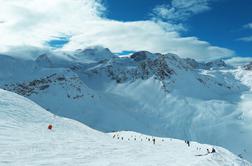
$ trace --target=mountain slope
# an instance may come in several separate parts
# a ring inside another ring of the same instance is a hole
[[[135,131],[147,134],[190,140],[222,146],[241,156],[252,161],[252,145],[250,139],[252,135],[251,118],[248,113],[251,101],[250,97],[252,84],[248,84],[244,81],[249,75],[239,76],[238,72],[245,73],[242,69],[235,70],[221,61],[201,63],[191,59],[183,59],[173,54],[160,55],[144,51],[134,53],[132,56],[122,58],[114,57],[108,49],[97,48],[89,49],[85,50],[79,50],[73,53],[51,53],[43,54],[34,61],[30,60],[14,59],[15,63],[11,61],[0,61],[0,87],[12,91],[29,98],[42,106],[52,113],[77,120],[95,129],[106,132],[125,130]],[[9,56],[0,56],[0,59],[5,58]],[[247,96],[246,101],[241,97]]]
[[[91,129],[82,124],[72,120],[59,117],[48,112],[36,104],[29,100],[16,94],[6,91],[0,89],[0,143],[1,151],[5,153],[0,153],[0,165],[76,165],[95,165],[99,166],[118,165],[126,166],[133,165],[174,165],[181,166],[188,165],[222,166],[226,165],[241,166],[250,166],[251,164],[243,160],[222,148],[216,147],[217,153],[205,155],[207,149],[212,147],[209,145],[203,145],[193,142],[189,148],[183,141],[165,138],[156,138],[156,144],[154,145],[145,139],[152,137],[132,132],[120,132],[115,134],[120,137],[120,140],[112,138],[115,133],[106,134]],[[48,124],[53,124],[53,131],[47,129]],[[122,136],[125,140],[121,140]]]

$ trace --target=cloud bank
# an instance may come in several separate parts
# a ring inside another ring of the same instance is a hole
[[[247,36],[239,38],[238,40],[241,41],[248,42],[252,42],[252,34],[251,36]],[[245,29],[251,29],[252,31],[252,23],[249,23],[245,25],[242,27]]]
[[[210,10],[210,2],[214,0],[173,0],[169,3],[156,6],[153,10],[153,14],[154,18],[168,20],[166,21],[171,21],[175,22],[179,21],[183,21],[187,19],[196,14],[197,14]]]
[[[246,42],[252,42],[252,36],[246,36],[248,37],[243,37],[238,39],[238,40]]]
[[[252,62],[252,57],[233,57],[231,58],[230,58],[226,60],[225,59],[225,63],[226,63],[233,66],[243,66],[251,62]]]
[[[110,48],[114,52],[148,50],[146,51],[165,53],[169,52],[177,54],[183,57],[187,57],[194,58],[198,60],[211,60],[226,57],[232,57],[235,53],[231,50],[212,45],[195,37],[182,37],[180,33],[181,27],[179,24],[170,22],[170,23],[154,20],[130,22],[123,22],[114,20],[110,20],[104,17],[106,10],[100,1],[94,0],[15,0],[0,0],[0,37],[0,52],[6,52],[14,47],[31,46],[43,48],[48,47],[48,41],[66,36],[70,36],[69,41],[61,50],[71,51],[76,49],[83,48],[95,45],[99,45]],[[176,8],[176,12],[171,12],[172,16],[168,17],[176,17],[181,20],[185,19],[194,14],[209,10],[209,1],[205,0],[192,0],[188,1],[182,0],[172,0],[172,6],[168,9]]]
[[[245,27],[243,28],[252,29],[252,23],[249,23],[243,26]]]

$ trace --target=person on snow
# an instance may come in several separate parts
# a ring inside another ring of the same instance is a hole
[[[216,153],[216,151],[213,147],[211,153]]]
[[[155,144],[155,138],[153,138],[152,142],[153,140],[153,144]]]
[[[48,130],[52,130],[53,127],[50,123],[48,126]]]
[[[190,147],[190,143],[191,142],[187,141],[186,142],[188,146],[189,147]]]
[[[207,148],[207,154],[211,153],[210,152],[209,148],[208,150]]]

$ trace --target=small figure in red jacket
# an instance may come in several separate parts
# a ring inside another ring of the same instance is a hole
[[[50,130],[52,130],[52,126],[53,127],[50,123],[48,126],[49,131]]]

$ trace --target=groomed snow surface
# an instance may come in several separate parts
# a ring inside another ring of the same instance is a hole
[[[156,138],[155,146],[152,141],[148,141],[148,138],[152,139],[153,137],[133,132],[125,132],[127,131],[106,134],[92,129],[76,121],[56,116],[48,112],[30,100],[8,91],[0,90],[0,165],[23,166],[29,166],[44,165],[49,166],[58,165],[76,166],[80,165],[97,166],[128,166],[132,165],[141,166],[166,166],[164,165],[187,166],[193,165],[202,166],[250,166],[251,164],[228,151],[219,147],[214,147],[218,153],[207,154],[207,148],[211,150],[212,146],[200,144],[192,141],[189,148],[183,140],[178,140],[167,138]],[[47,129],[48,124],[52,124],[54,129],[50,130]]]

